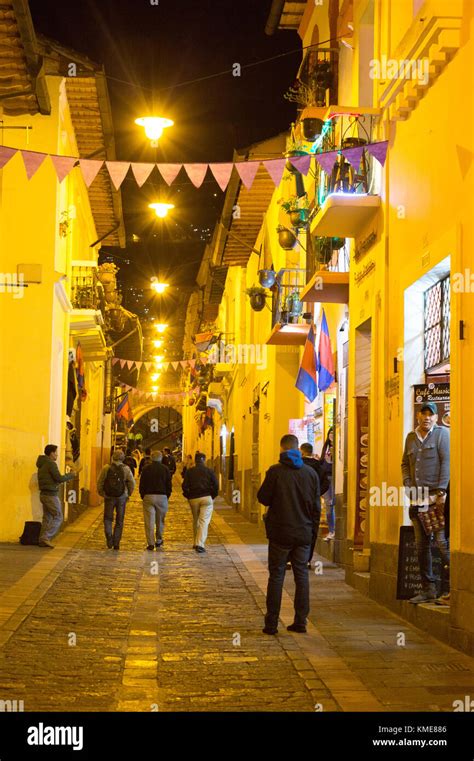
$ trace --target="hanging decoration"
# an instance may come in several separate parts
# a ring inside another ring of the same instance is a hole
[[[285,170],[286,158],[215,163],[151,163],[84,159],[0,146],[0,169],[6,165],[18,151],[22,156],[28,179],[31,180],[49,155],[55,169],[59,182],[63,181],[75,166],[79,166],[86,186],[90,188],[101,168],[105,165],[115,189],[119,190],[130,168],[139,187],[144,184],[156,166],[167,184],[171,186],[183,167],[194,186],[199,189],[204,181],[208,168],[221,189],[225,191],[230,180],[234,166],[246,188],[250,189],[261,164],[263,165],[277,187],[280,183]],[[355,166],[359,163],[364,149],[383,166],[387,156],[388,140],[342,150],[347,160]],[[339,151],[335,150],[324,153],[318,153],[313,155],[327,174],[331,172]],[[289,161],[301,174],[307,174],[310,168],[312,155],[292,156]]]

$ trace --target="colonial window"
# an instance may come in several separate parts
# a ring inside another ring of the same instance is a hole
[[[429,371],[443,363],[449,361],[450,355],[450,279],[448,275],[426,291],[424,295],[424,364],[425,372]]]

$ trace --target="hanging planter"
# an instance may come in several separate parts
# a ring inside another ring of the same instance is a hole
[[[286,163],[285,168],[289,173],[294,174],[300,174],[299,170],[293,165],[289,159],[307,155],[307,150],[302,150],[298,148],[292,148],[285,153],[285,157],[288,159]]]
[[[287,310],[289,317],[289,323],[297,323],[299,318],[302,313],[303,309],[303,303],[300,299],[299,295],[299,291],[296,287],[294,290],[290,292],[286,298],[285,305],[285,309]]]
[[[253,310],[257,312],[262,311],[265,306],[266,302],[266,293],[264,288],[257,286],[253,286],[246,291],[250,298],[250,304]]]
[[[302,209],[296,209],[289,212],[290,220],[293,227],[298,228],[302,227],[306,227],[308,220],[308,209],[300,208]]]
[[[306,194],[300,196],[296,195],[291,196],[286,200],[280,199],[278,202],[285,211],[286,211],[290,218],[291,225],[296,228],[306,227],[308,223],[309,209],[309,202]]]
[[[295,246],[297,242],[297,239],[294,233],[282,226],[278,226],[277,229],[279,244],[283,249],[288,250],[292,250]]]
[[[318,138],[321,133],[324,126],[324,120],[317,118],[303,118],[301,121],[303,136],[306,141],[310,142],[314,142]]]
[[[258,271],[259,282],[261,286],[268,289],[272,288],[275,283],[276,279],[276,274],[274,269],[262,269]]]

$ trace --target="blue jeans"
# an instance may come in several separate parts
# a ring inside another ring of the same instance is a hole
[[[448,540],[446,538],[444,529],[435,532],[430,536],[427,535],[418,516],[418,511],[416,507],[410,507],[409,516],[413,524],[418,558],[419,567],[423,590],[434,592],[437,579],[433,573],[432,562],[432,552],[433,540],[438,547],[442,560],[441,583],[441,594],[449,593],[450,589],[449,571],[450,561],[450,553]]]
[[[40,493],[40,499],[43,509],[43,519],[39,538],[39,542],[50,541],[56,534],[59,530],[63,521],[63,517],[60,499],[58,495],[49,495]]]
[[[268,560],[269,576],[267,588],[265,626],[272,629],[277,629],[287,561],[291,561],[296,588],[294,601],[295,617],[294,623],[305,626],[307,616],[309,612],[309,577],[307,564],[310,556],[310,545],[286,547],[269,540]]]
[[[118,547],[121,540],[123,529],[126,503],[128,498],[126,493],[120,497],[104,497],[104,527],[107,540],[113,540],[113,547]],[[116,511],[115,526],[113,529],[114,509]]]
[[[328,523],[328,529],[330,533],[335,533],[335,503],[333,487],[332,482],[328,489],[323,496],[324,504],[325,502],[327,525]]]

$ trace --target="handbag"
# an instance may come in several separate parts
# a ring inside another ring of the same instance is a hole
[[[429,536],[434,532],[436,532],[445,528],[444,510],[436,503],[428,506],[428,510],[422,512],[418,511],[418,518],[419,518],[426,535]]]

